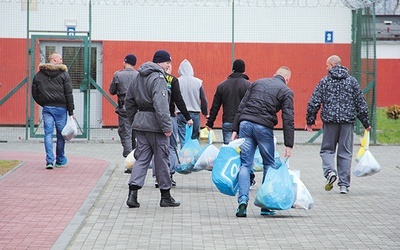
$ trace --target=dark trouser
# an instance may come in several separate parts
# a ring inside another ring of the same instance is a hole
[[[117,108],[116,112],[118,115],[118,132],[123,148],[123,157],[126,157],[132,150],[136,148],[136,144],[135,133],[132,129],[127,117],[125,108]]]
[[[156,133],[148,132],[136,131],[137,141],[137,147],[135,151],[135,156],[136,160],[135,165],[132,169],[131,177],[128,184],[136,186],[138,190],[143,187],[148,170],[149,165],[154,155],[154,172],[160,189],[167,190],[171,188],[171,183],[169,167],[170,164],[169,159],[170,150],[169,152],[169,138],[162,133]]]
[[[343,186],[350,187],[351,166],[353,147],[354,124],[346,123],[341,124],[331,123],[323,124],[323,137],[321,146],[320,155],[322,159],[322,163],[323,173],[326,178],[331,171],[337,172],[339,178],[338,183],[339,186]],[[335,164],[335,153],[336,155],[337,170],[336,171]],[[337,147],[337,153],[335,152]]]
[[[170,163],[169,170],[170,168],[170,175],[175,174],[177,165],[179,164],[179,161],[177,151],[177,145],[176,136],[177,126],[176,117],[171,117],[171,121],[173,126],[173,132],[171,136],[169,137],[170,139],[170,143],[169,147],[170,153],[169,157]],[[152,162],[151,166],[152,170],[152,175],[154,179],[156,177],[154,167],[154,163]]]

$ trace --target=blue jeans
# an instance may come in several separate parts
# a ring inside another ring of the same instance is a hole
[[[44,106],[42,112],[44,127],[44,142],[46,154],[46,165],[50,164],[53,165],[55,160],[57,164],[65,161],[64,149],[65,147],[65,140],[61,133],[66,124],[67,120],[67,109],[64,107]],[[56,129],[56,158],[54,158],[53,147],[53,139],[54,125]]]
[[[270,167],[274,167],[275,163],[274,162],[274,136],[273,129],[251,122],[247,121],[243,121],[240,123],[239,134],[239,138],[245,138],[245,142],[240,146],[241,152],[241,166],[238,175],[239,190],[238,199],[239,204],[243,203],[247,204],[249,200],[250,180],[250,174],[252,171],[252,166],[253,164],[255,151],[257,146],[259,147],[260,153],[263,160],[263,177],[262,182],[264,182],[265,176],[269,168]]]
[[[232,127],[233,123],[226,122],[225,121],[222,125],[223,142],[225,144],[229,144],[229,142],[231,142],[232,131]]]
[[[178,134],[180,143],[180,148],[182,148],[185,143],[186,126],[187,122],[184,116],[180,113],[179,113],[177,117],[178,130]],[[199,139],[200,125],[200,113],[194,112],[189,112],[192,120],[193,120],[193,131],[191,139]]]

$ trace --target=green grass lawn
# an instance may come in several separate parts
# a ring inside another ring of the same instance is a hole
[[[15,160],[0,160],[0,176],[3,175],[13,168],[19,164],[19,161]]]
[[[376,132],[378,144],[379,143],[384,144],[400,144],[400,119],[392,119],[388,118],[386,112],[386,108],[377,108],[377,134]]]

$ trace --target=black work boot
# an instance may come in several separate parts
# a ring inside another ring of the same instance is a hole
[[[174,200],[174,199],[170,194],[170,190],[164,190],[160,189],[161,195],[160,207],[175,207],[180,206],[180,202]]]
[[[140,207],[140,205],[137,200],[137,196],[138,190],[131,190],[130,188],[128,196],[127,204],[129,208],[136,208]]]

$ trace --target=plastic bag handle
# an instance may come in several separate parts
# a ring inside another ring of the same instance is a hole
[[[365,150],[368,150],[369,149],[370,139],[370,131],[365,130],[366,136],[366,141]]]
[[[193,131],[193,126],[188,126],[190,125],[186,124],[185,140],[185,143],[191,140],[192,135]]]

